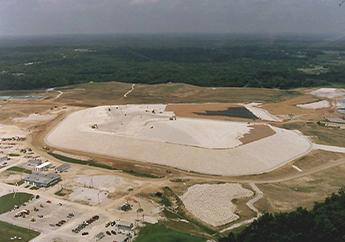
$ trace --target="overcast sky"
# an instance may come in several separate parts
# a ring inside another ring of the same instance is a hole
[[[0,36],[9,35],[33,35],[83,33],[135,33],[148,32],[152,33],[161,32],[265,32],[293,32],[320,33],[324,32],[345,33],[345,6],[339,7],[338,0],[0,0]]]

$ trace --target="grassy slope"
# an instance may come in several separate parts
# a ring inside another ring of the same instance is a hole
[[[0,242],[6,242],[11,241],[10,238],[15,236],[23,238],[19,241],[25,242],[29,241],[38,236],[39,234],[38,232],[34,231],[24,228],[13,225],[0,221]]]
[[[22,167],[14,166],[15,167],[10,167],[10,168],[6,170],[11,171],[22,173],[31,174],[32,172],[32,171]]]
[[[148,225],[140,231],[139,235],[135,240],[135,242],[205,242],[206,239],[198,237],[194,237],[194,236],[189,234],[176,231],[166,227],[166,226],[161,224],[158,224],[154,225]]]
[[[50,152],[48,152],[48,154],[60,160],[68,163],[72,163],[76,164],[92,166],[105,169],[112,170],[118,170],[118,169],[110,165],[105,164],[92,160],[80,160],[68,157]],[[158,178],[160,177],[151,174],[138,172],[133,170],[121,170],[123,171],[134,176],[152,178]]]
[[[14,193],[10,193],[0,197],[0,214],[5,213],[9,211],[14,208],[15,204],[19,206],[33,198],[33,196],[32,194],[24,193],[16,193],[14,196]]]
[[[325,127],[319,125],[315,123],[305,123],[299,122],[301,123],[295,123],[285,124],[284,123],[283,128],[290,129],[296,129],[300,130],[303,134],[308,136],[312,136],[315,142],[321,144],[339,146],[344,146],[345,142],[344,140],[345,134],[345,130],[338,129]]]

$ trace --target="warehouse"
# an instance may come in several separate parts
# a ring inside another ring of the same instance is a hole
[[[61,165],[55,168],[55,172],[57,173],[61,173],[66,171],[71,167],[70,164],[64,164],[62,165]]]
[[[35,167],[35,170],[40,171],[44,171],[49,170],[47,169],[51,166],[51,162],[47,162],[49,161],[45,162],[44,163],[39,165]]]
[[[31,184],[36,186],[37,187],[48,187],[54,185],[60,181],[61,179],[61,178],[58,174],[54,173],[42,174],[44,173],[33,173],[24,178],[24,181]]]
[[[119,221],[117,225],[119,229],[126,231],[130,231],[133,230],[134,226],[133,223],[132,223],[125,221]]]

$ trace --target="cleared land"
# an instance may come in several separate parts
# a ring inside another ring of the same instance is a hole
[[[48,135],[45,140],[47,144],[53,147],[70,150],[93,153],[113,157],[146,162],[175,167],[184,170],[217,175],[241,175],[262,173],[270,171],[280,166],[309,152],[311,148],[309,140],[296,132],[273,127],[275,134],[257,141],[230,149],[212,149],[208,149],[178,143],[168,143],[167,140],[145,140],[125,134],[111,132],[96,128],[92,128],[92,125],[104,123],[107,119],[109,123],[112,118],[109,114],[109,107],[97,107],[76,112],[71,114],[55,127]],[[119,116],[126,116],[125,121],[140,117],[137,112],[133,117],[127,109],[125,114]],[[132,125],[131,130],[137,131],[138,127],[136,122],[129,122],[127,126]],[[246,123],[228,123],[235,126],[246,127]],[[207,127],[210,123],[206,123],[200,130],[207,134]],[[170,130],[167,134],[171,135],[174,140],[175,130]],[[239,138],[246,132],[242,131],[236,135],[231,136]],[[117,124],[118,129],[117,132],[121,131],[121,124]],[[212,136],[212,141],[218,139],[218,136]],[[146,113],[144,108],[142,115]],[[169,123],[174,121],[168,120]]]
[[[271,184],[259,184],[258,186],[264,194],[264,199],[259,201],[255,205],[262,211],[274,212],[279,211],[290,211],[300,206],[310,208],[317,202],[321,201],[332,193],[337,191],[344,186],[345,182],[344,174],[345,170],[345,165],[340,165],[342,166],[335,167],[307,176],[283,182]],[[318,161],[322,163],[322,160]]]
[[[264,138],[269,137],[275,134],[275,132],[270,126],[266,125],[259,124],[255,124],[250,126],[248,126],[252,128],[249,133],[244,134],[240,139],[240,140],[243,144],[247,144]]]
[[[329,98],[331,99],[345,96],[345,89],[329,88],[321,88],[312,91],[311,94],[318,97],[322,97]]]
[[[329,102],[330,101],[324,100],[320,101],[311,103],[303,104],[298,104],[297,107],[305,109],[318,109],[329,108],[331,106]]]
[[[41,114],[33,113],[35,114],[30,114],[30,115],[26,117],[14,118],[13,120],[16,122],[21,122],[25,123],[34,122],[40,122],[52,120],[55,116],[53,115]]]

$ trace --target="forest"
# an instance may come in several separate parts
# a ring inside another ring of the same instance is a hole
[[[173,82],[181,82],[201,86],[232,87],[260,87],[290,89],[300,87],[323,86],[344,86],[345,64],[345,40],[330,41],[328,36],[310,36],[290,35],[272,36],[227,34],[169,35],[137,35],[98,36],[73,36],[29,37],[16,39],[6,38],[0,40],[0,90],[11,89],[34,89],[55,87],[88,82],[115,81],[151,84]]]
[[[265,214],[246,228],[241,232],[237,234],[232,233],[226,238],[219,242],[327,242],[341,242],[345,241],[345,189],[341,189],[337,194],[333,194],[321,203],[315,203],[314,207],[310,211],[300,208],[289,213]]]

